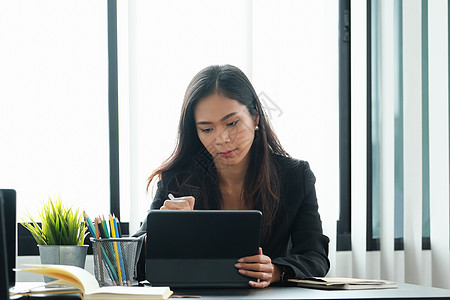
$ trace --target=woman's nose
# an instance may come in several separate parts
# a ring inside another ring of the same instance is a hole
[[[227,130],[222,130],[221,132],[217,133],[215,138],[216,140],[216,144],[221,145],[219,144],[228,143],[230,142],[230,138]]]

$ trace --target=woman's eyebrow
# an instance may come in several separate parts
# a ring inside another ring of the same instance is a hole
[[[220,121],[223,121],[237,114],[239,112],[233,112],[228,114],[222,118],[221,119]],[[195,123],[199,125],[206,124],[212,124],[212,122],[208,121],[201,121],[199,122]]]

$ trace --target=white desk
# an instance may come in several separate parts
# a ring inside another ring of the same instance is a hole
[[[201,296],[200,300],[216,300],[220,299],[237,300],[257,299],[262,300],[271,300],[275,299],[288,300],[300,299],[321,300],[359,299],[363,300],[388,299],[412,299],[416,300],[435,299],[446,299],[450,300],[450,290],[399,283],[397,289],[361,290],[321,290],[293,287],[273,287],[262,289],[173,289],[176,296],[185,295],[190,295]],[[55,295],[50,297],[40,296],[34,296],[15,298],[16,299],[38,299],[42,300],[49,299],[59,299],[63,300],[76,299],[80,299],[79,295]],[[20,285],[30,287],[29,283],[17,283]],[[194,298],[183,298],[187,300]]]
[[[293,287],[272,287],[264,289],[244,289],[240,290],[212,289],[174,289],[174,295],[196,295],[201,296],[200,300],[221,299],[240,300],[255,299],[265,300],[272,299],[309,299],[314,300],[319,299],[323,300],[352,299],[445,299],[450,299],[450,290],[400,283],[396,289],[360,290],[322,290]]]

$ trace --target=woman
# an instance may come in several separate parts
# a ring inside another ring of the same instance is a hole
[[[236,210],[253,209],[260,210],[263,215],[261,246],[259,255],[240,258],[235,266],[241,274],[258,279],[249,282],[250,286],[261,288],[275,282],[286,282],[288,278],[302,278],[314,276],[325,276],[329,269],[328,250],[329,239],[323,235],[315,191],[315,178],[307,162],[292,159],[283,149],[268,121],[255,91],[248,79],[242,71],[231,65],[207,67],[198,73],[189,84],[184,98],[178,132],[178,142],[172,155],[149,176],[147,190],[154,179],[158,178],[157,191],[150,209],[213,209]],[[140,231],[145,232],[145,221]]]

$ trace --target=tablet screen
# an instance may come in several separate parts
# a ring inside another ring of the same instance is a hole
[[[201,210],[183,211],[154,210],[149,213],[147,221],[147,258],[173,258],[177,259],[188,258],[238,258],[257,254],[260,240],[261,212],[253,210],[249,211]]]
[[[4,218],[4,201],[0,194],[0,252],[0,299],[9,299],[9,293],[8,272],[6,254],[6,244]]]
[[[0,189],[0,196],[4,201],[3,205],[5,236],[7,256],[7,263],[9,282],[9,286],[12,287],[15,285],[15,272],[12,270],[15,268],[16,246],[16,229],[17,225],[16,220],[16,191],[13,189]]]

